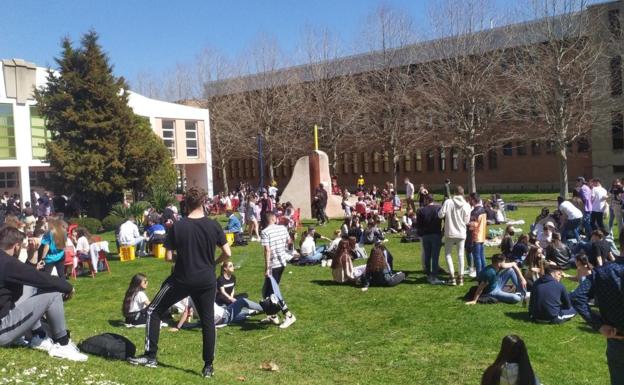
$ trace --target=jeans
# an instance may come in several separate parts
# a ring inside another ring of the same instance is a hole
[[[262,307],[258,304],[245,298],[239,298],[233,303],[227,306],[226,310],[227,314],[223,323],[227,324],[232,323],[241,322],[248,318],[250,314],[249,310],[253,310],[261,312],[263,311]]]
[[[577,241],[577,243],[580,239],[579,229],[581,224],[582,218],[577,218],[579,219],[567,220],[566,222],[563,230],[561,234],[562,241],[565,242],[568,238],[571,231],[574,235],[574,237]]]
[[[142,237],[138,237],[128,243],[123,243],[122,246],[135,246],[137,252],[145,252],[145,239]]]
[[[591,235],[592,230],[591,219],[591,212],[589,212],[585,211],[583,215],[582,222],[582,224],[585,234],[588,239]]]
[[[506,269],[498,273],[498,279],[495,287],[488,295],[496,299],[501,302],[513,304],[520,302],[522,298],[520,295],[513,293],[502,291],[507,282],[511,280],[512,284],[522,293],[525,293],[519,283],[519,279],[514,269]]]
[[[479,242],[475,242],[474,244],[473,242],[473,252],[474,262],[477,275],[478,274],[484,269],[486,265],[484,243]]]
[[[624,340],[612,339],[607,339],[607,348],[606,353],[608,366],[610,374],[611,385],[619,385],[624,384]]]
[[[458,255],[459,269],[458,274],[463,277],[464,271],[464,251],[465,239],[445,237],[445,251],[446,259],[449,269],[449,273],[453,278],[455,274],[452,257],[452,251],[455,246],[458,248]]]
[[[421,237],[422,244],[424,257],[424,264],[423,268],[426,275],[433,277],[437,277],[439,269],[439,257],[441,246],[441,234],[426,234]]]
[[[321,246],[317,247],[314,254],[313,255],[303,256],[300,260],[300,262],[315,263],[321,260],[324,254],[326,247],[327,246]]]

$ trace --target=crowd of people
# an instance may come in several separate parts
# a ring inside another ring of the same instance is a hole
[[[185,216],[172,204],[162,214],[149,209],[141,222],[131,216],[117,229],[118,246],[135,246],[142,257],[152,245],[163,244],[169,260],[175,260],[174,269],[151,301],[147,295],[148,277],[140,272],[133,276],[122,302],[122,314],[127,325],[146,327],[145,354],[129,359],[131,364],[156,367],[160,329],[167,324],[172,332],[188,327],[196,314],[203,337],[204,377],[213,376],[215,328],[243,321],[256,314],[265,313],[264,322],[287,328],[297,321],[279,287],[287,264],[328,266],[334,282],[357,286],[366,292],[370,286],[395,286],[406,280],[406,274],[394,269],[394,259],[386,243],[390,234],[400,234],[403,241],[421,241],[423,271],[428,284],[462,286],[466,280],[475,280],[465,297],[467,305],[501,302],[511,304],[528,301],[528,315],[535,323],[562,323],[579,314],[608,339],[607,357],[613,384],[623,379],[624,294],[621,289],[624,268],[619,250],[624,250],[622,211],[623,189],[618,179],[607,192],[596,178],[587,183],[581,176],[570,200],[560,197],[553,213],[544,207],[526,234],[509,223],[498,242],[494,242],[487,226],[508,222],[503,200],[497,193],[485,201],[477,192],[466,195],[462,187],[445,184],[445,198],[438,202],[423,184],[417,190],[406,177],[404,202],[392,184],[367,189],[361,177],[353,197],[346,189],[340,189],[345,220],[329,239],[321,235],[313,225],[298,235],[299,219],[292,204],[279,202],[279,191],[273,184],[257,190],[242,182],[233,193],[206,199],[204,190],[192,188],[187,191],[183,204]],[[71,341],[65,325],[63,301],[71,298],[73,289],[66,279],[67,250],[73,250],[74,268],[81,261],[90,261],[97,271],[97,252],[108,248],[82,227],[68,226],[39,196],[37,207],[14,212],[15,200],[9,197],[1,202],[5,225],[0,230],[0,345],[19,344],[46,351],[52,356],[78,361],[88,360]],[[236,245],[260,241],[265,264],[261,303],[252,302],[245,293],[238,293],[227,233],[233,233]],[[504,379],[510,384],[538,384],[522,340],[516,336],[506,336],[496,362],[485,371],[481,384],[493,384]],[[313,210],[319,227],[327,224],[327,193],[321,183],[313,195]],[[228,219],[224,229],[208,215],[224,212]],[[485,245],[497,245],[500,249],[486,264]],[[579,286],[570,294],[560,280],[569,278]],[[440,267],[439,259],[443,244],[448,272]],[[613,241],[613,225],[620,229],[619,249]],[[591,299],[597,301],[599,314],[589,309]],[[563,271],[571,267],[577,270],[572,276]],[[42,206],[46,215],[34,216]],[[217,265],[222,269],[219,277],[214,273]],[[172,316],[173,312],[181,313],[176,321]],[[339,192],[333,182],[332,193]],[[44,318],[49,327],[41,327]]]

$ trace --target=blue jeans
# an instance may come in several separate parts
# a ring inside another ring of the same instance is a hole
[[[433,277],[437,277],[439,269],[439,257],[441,246],[442,237],[441,234],[426,234],[421,237],[422,245],[424,252],[424,256],[425,266],[423,267],[426,275]]]
[[[317,247],[314,254],[313,255],[305,256],[300,259],[300,262],[304,262],[313,263],[320,261],[323,257],[326,246],[321,246]]]
[[[507,282],[511,280],[512,284],[516,287],[517,290],[524,294],[524,289],[520,286],[518,277],[514,269],[509,268],[501,271],[498,275],[498,279],[496,283],[496,286],[488,295],[496,299],[501,302],[513,304],[520,302],[522,298],[520,295],[503,291],[503,289]]]
[[[484,243],[479,242],[475,242],[473,245],[473,252],[474,262],[477,275],[478,274],[484,269],[486,265],[485,256]]]
[[[591,236],[592,229],[591,220],[591,212],[589,212],[585,211],[583,214],[582,223],[587,239]]]
[[[227,306],[227,314],[224,320],[226,324],[232,323],[241,322],[248,318],[250,314],[249,310],[253,310],[261,312],[262,308],[260,305],[245,298],[239,298],[233,303]]]
[[[581,224],[582,218],[577,218],[579,219],[567,220],[566,222],[563,230],[561,236],[563,242],[565,242],[568,238],[571,232],[574,234],[574,237],[577,241],[577,243],[580,239],[579,229]]]
[[[624,340],[611,339],[607,339],[607,348],[606,353],[609,370],[610,373],[611,385],[619,385],[624,384]]]

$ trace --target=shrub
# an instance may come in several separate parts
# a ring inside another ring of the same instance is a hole
[[[78,226],[85,227],[90,233],[94,234],[100,231],[102,227],[102,222],[96,218],[86,217],[82,217],[78,218],[73,218],[69,219],[68,224],[77,224]]]
[[[124,218],[114,215],[109,215],[102,219],[102,227],[103,227],[105,231],[112,231],[116,229],[124,222]]]

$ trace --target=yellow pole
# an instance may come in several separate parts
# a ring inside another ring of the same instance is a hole
[[[314,125],[314,147],[315,151],[318,151],[319,147],[318,146],[318,126],[316,125]]]

